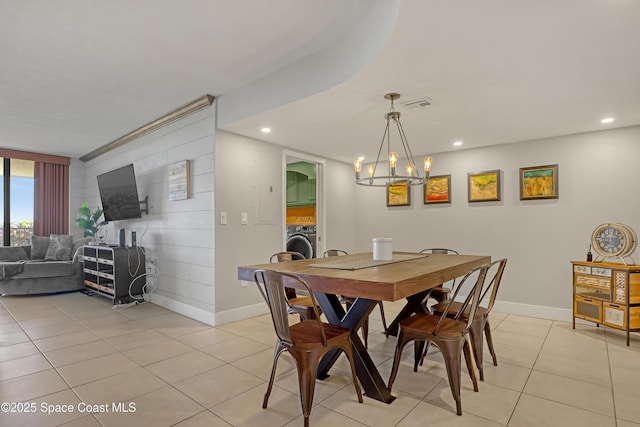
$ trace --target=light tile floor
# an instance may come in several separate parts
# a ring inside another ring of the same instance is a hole
[[[268,315],[213,328],[149,303],[126,308],[112,308],[106,298],[74,293],[48,296],[0,297],[0,402],[10,402],[0,413],[0,426],[183,426],[298,426],[302,424],[296,372],[292,359],[284,354],[278,366],[276,382],[267,409],[260,408],[273,357],[274,334]],[[435,348],[416,374],[411,369],[412,346],[407,346],[393,392],[397,399],[389,405],[365,397],[363,404],[358,404],[345,358],[339,359],[327,381],[317,381],[311,418],[311,425],[370,426],[555,426],[640,426],[640,334],[632,334],[631,347],[626,346],[623,332],[580,323],[575,330],[567,323],[497,313],[490,316],[499,365],[493,367],[485,350],[485,380],[475,394],[467,375],[463,377],[462,398],[463,416],[456,416],[441,357]],[[383,336],[378,310],[373,311],[370,323],[369,350],[384,379],[388,379],[396,339]],[[400,310],[402,303],[384,304],[389,320]]]

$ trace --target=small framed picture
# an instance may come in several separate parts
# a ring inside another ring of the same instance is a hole
[[[409,206],[411,203],[411,195],[410,186],[407,185],[407,181],[398,181],[387,186],[387,206]]]
[[[477,172],[468,174],[468,202],[501,201],[501,191],[500,170],[490,170],[492,171]]]
[[[189,183],[190,171],[190,160],[181,160],[183,161],[176,162],[169,165],[168,170],[169,201],[184,200],[189,198],[190,187]]]
[[[528,167],[520,168],[520,200],[547,199],[558,199],[558,164],[551,165]]]
[[[451,175],[441,175],[437,176],[430,176],[423,189],[424,199],[424,204],[451,203],[451,191],[450,187],[451,179]]]

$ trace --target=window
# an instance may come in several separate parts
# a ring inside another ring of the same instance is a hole
[[[29,245],[31,236],[33,232],[34,206],[34,161],[28,160],[6,158],[0,158],[0,177],[2,181],[0,187],[0,221],[1,227],[0,234],[3,246],[14,246]]]

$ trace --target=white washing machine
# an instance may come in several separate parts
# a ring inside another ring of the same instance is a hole
[[[317,225],[287,225],[286,242],[286,250],[298,252],[304,255],[308,259],[317,257],[316,251],[317,243]]]

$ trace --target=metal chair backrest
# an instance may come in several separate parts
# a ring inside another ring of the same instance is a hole
[[[468,331],[472,323],[480,301],[483,287],[490,264],[485,264],[475,268],[469,272],[462,278],[446,308],[443,312],[437,325],[434,330],[433,334],[436,335],[444,320],[449,313],[458,295],[463,288],[469,288],[469,292],[453,319],[459,320],[463,313],[468,316],[465,331]],[[476,281],[472,286],[465,286],[466,282],[477,274]]]
[[[419,252],[422,253],[443,254],[459,255],[459,252],[455,250],[451,249],[443,248],[427,248],[429,249],[424,249]]]
[[[323,255],[323,257],[339,256],[344,255],[348,255],[348,252],[345,251],[340,249],[330,249],[326,251],[325,251]]]
[[[488,271],[488,276],[491,277],[492,272],[493,274],[492,278],[484,288],[481,296],[480,301],[484,300],[488,292],[491,291],[488,304],[486,308],[488,313],[492,310],[496,297],[499,286],[507,263],[507,259],[505,258],[493,262],[489,264]],[[493,273],[494,268],[496,273]]]
[[[304,255],[298,252],[292,251],[283,251],[273,254],[270,258],[270,263],[279,262],[285,262],[295,260],[307,259]]]
[[[459,255],[459,252],[455,250],[446,248],[428,248],[420,251],[420,253],[440,254],[455,255]],[[453,279],[452,283],[451,284],[451,288],[454,289],[456,285],[456,279]]]
[[[257,270],[254,274],[254,278],[257,285],[270,310],[271,315],[274,327],[279,340],[292,347],[295,345],[292,340],[290,334],[288,317],[291,307],[285,292],[285,280],[290,281],[295,281],[310,293],[309,295],[313,302],[313,308],[315,312],[315,318],[305,321],[318,323],[318,334],[322,336],[322,342],[325,347],[327,343],[324,330],[319,319],[320,315],[317,308],[318,304],[311,290],[305,281],[296,275],[268,270]]]

